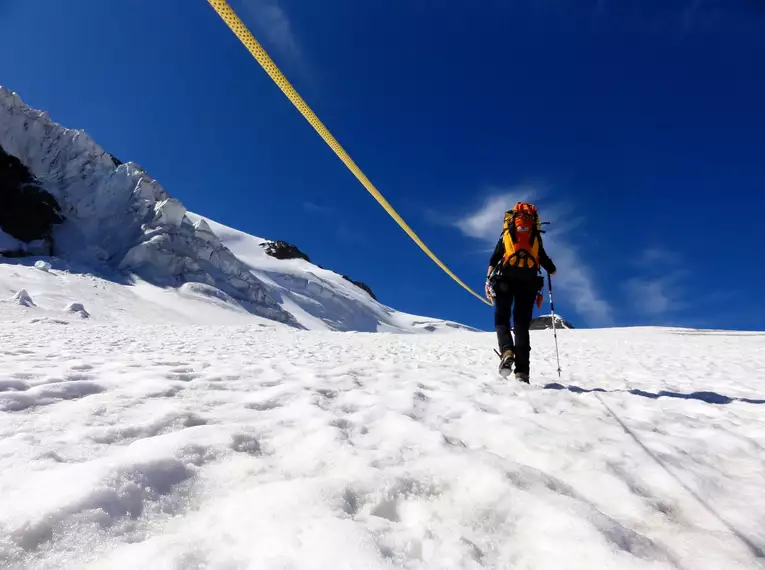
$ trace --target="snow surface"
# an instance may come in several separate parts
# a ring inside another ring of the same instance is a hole
[[[37,258],[1,260],[0,265],[0,322],[25,322],[47,319],[61,320],[85,315],[68,310],[72,303],[82,304],[90,318],[100,323],[151,324],[197,324],[202,325],[249,324],[277,327],[283,324],[252,314],[240,301],[211,285],[193,282],[174,287],[159,287],[134,276],[113,272],[100,276],[92,274],[89,267],[55,258],[44,258],[52,267],[47,273],[36,269]],[[280,300],[280,306],[292,313],[304,328],[326,330],[336,327],[353,330],[353,326],[366,330],[405,333],[445,333],[472,329],[452,322],[402,313],[382,305],[335,273],[322,270],[306,262],[282,261],[268,257],[258,246],[247,261],[253,264],[253,271]],[[23,288],[38,307],[32,312],[18,308],[19,300],[12,298]],[[303,288],[290,291],[276,283],[307,283],[311,289],[310,293]],[[312,310],[318,317],[300,309],[298,301]],[[260,242],[259,238],[241,234],[251,242]]]
[[[11,300],[15,304],[27,307],[34,307],[35,304],[26,289],[20,289],[14,295]]]
[[[103,324],[247,324],[280,327],[281,323],[251,314],[236,301],[213,287],[198,283],[188,284],[178,288],[160,288],[136,277],[128,278],[114,274],[101,277],[86,272],[86,268],[71,264],[59,259],[48,258],[53,268],[47,273],[34,268],[35,259],[26,258],[0,261],[0,323],[27,323],[50,319],[58,321],[80,321],[82,315],[68,311],[72,303],[84,305],[92,321]],[[37,306],[33,310],[22,307],[12,298],[22,288],[26,290]],[[220,298],[194,292],[205,287],[217,294]]]
[[[534,331],[533,387],[498,379],[490,334],[406,335],[301,331],[277,323],[206,326],[97,323],[101,306],[85,301],[94,318],[70,320],[32,319],[44,309],[0,304],[0,517],[0,568],[185,569],[472,569],[749,569],[762,567],[765,526],[765,334],[649,329],[559,332],[565,372],[560,384],[555,376],[552,331]],[[87,279],[55,272],[33,272],[40,279]],[[211,303],[209,311],[237,311]],[[51,299],[39,294],[40,306]]]

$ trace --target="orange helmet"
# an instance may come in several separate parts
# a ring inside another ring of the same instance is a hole
[[[518,202],[513,209],[513,213],[524,214],[533,216],[537,214],[537,208],[533,204],[524,202]]]

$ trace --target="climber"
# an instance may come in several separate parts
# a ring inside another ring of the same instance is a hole
[[[550,275],[556,274],[556,267],[544,250],[537,208],[532,204],[521,202],[505,214],[504,229],[489,263],[486,286],[486,297],[495,304],[495,323],[501,359],[499,373],[504,377],[509,376],[515,363],[515,379],[529,384],[530,364],[530,337],[529,332],[535,301],[541,306],[541,291],[544,281],[540,270],[545,269]],[[511,334],[510,324],[511,308],[512,312],[515,338]]]

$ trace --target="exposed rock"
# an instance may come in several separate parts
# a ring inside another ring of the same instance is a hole
[[[267,254],[277,259],[283,260],[296,259],[302,259],[310,263],[311,261],[308,255],[303,252],[296,246],[283,241],[267,241],[260,244],[264,249]],[[362,282],[356,281],[345,275],[341,275],[344,279],[366,292],[372,299],[377,300],[377,298],[369,286]],[[319,268],[324,269],[320,264]]]
[[[356,281],[345,275],[342,275],[343,278],[364,291],[369,294],[372,299],[378,300],[370,287],[364,283],[359,281]]]
[[[539,330],[552,329],[552,315],[545,315],[532,319],[530,330]],[[558,315],[556,315],[556,328],[561,329],[574,329],[575,327],[569,322]]]
[[[53,196],[42,188],[26,166],[16,157],[8,153],[0,145],[0,230],[22,242],[32,242],[40,239],[51,244],[53,226],[63,221],[59,205]],[[20,253],[18,248],[12,251]],[[50,250],[49,244],[46,249]]]
[[[302,259],[310,263],[310,258],[296,246],[283,241],[267,241],[260,244],[264,249],[267,254],[277,259],[283,260],[296,259]]]

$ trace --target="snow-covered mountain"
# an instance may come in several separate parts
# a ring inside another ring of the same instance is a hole
[[[215,318],[214,322],[229,322],[232,310],[240,320],[244,313],[303,328],[349,331],[434,332],[467,328],[455,323],[401,313],[374,300],[368,292],[333,271],[324,270],[304,260],[277,260],[267,255],[261,246],[264,241],[191,213],[136,164],[120,162],[97,145],[86,133],[65,128],[51,121],[45,113],[27,107],[17,95],[0,86],[0,208],[13,215],[0,218],[0,252],[15,256],[53,253],[54,275],[62,277],[52,289],[33,290],[42,277],[18,262],[15,269],[4,268],[6,295],[25,287],[33,299],[67,295],[90,307],[105,303],[83,286],[89,284],[111,293],[125,302],[136,303],[148,296],[152,303],[173,305],[184,320]],[[20,230],[43,225],[39,218],[47,215],[64,219],[39,235],[20,236]],[[90,310],[92,319],[118,319],[117,310]],[[197,311],[198,303],[214,304],[215,310]],[[186,298],[194,300],[185,311],[179,306]],[[45,210],[45,205],[55,199],[55,212]],[[141,283],[127,291],[115,287]],[[9,270],[17,276],[16,280],[6,278]],[[138,311],[152,320],[150,311]]]

